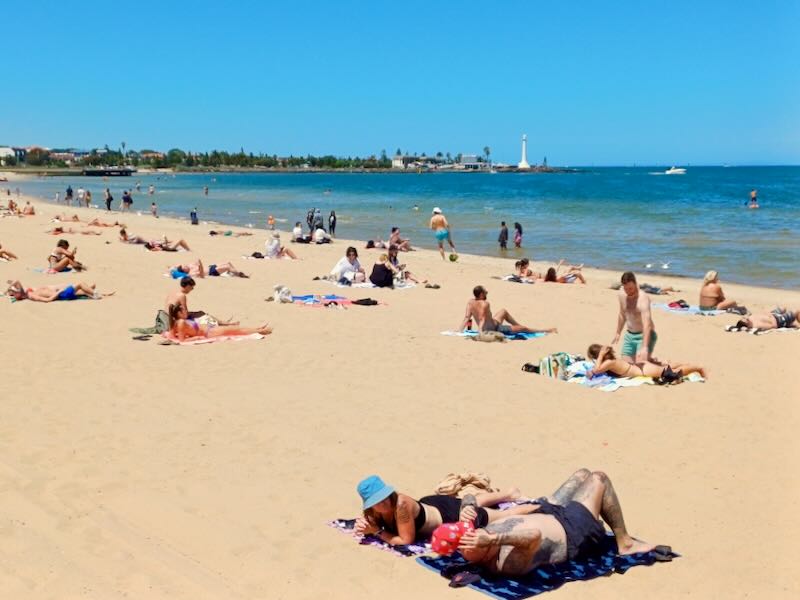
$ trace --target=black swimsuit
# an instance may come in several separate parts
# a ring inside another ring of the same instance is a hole
[[[605,529],[583,504],[573,501],[568,502],[565,506],[552,504],[546,501],[536,500],[541,504],[536,514],[552,515],[565,531],[567,546],[567,559],[572,560],[598,554],[602,549],[602,544],[605,538]]]
[[[421,498],[417,501],[420,509],[414,520],[414,524],[417,540],[423,539],[421,532],[425,525],[427,517],[426,512],[426,505],[438,510],[442,518],[442,523],[454,523],[459,521],[461,506],[461,499],[454,496],[440,495],[432,495]],[[488,523],[488,513],[485,508],[475,507],[478,514],[475,520],[475,528],[485,527]],[[397,535],[396,524],[386,525],[385,529],[391,533]]]

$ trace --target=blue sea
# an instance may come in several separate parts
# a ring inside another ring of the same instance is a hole
[[[149,211],[148,185],[154,185],[160,214],[188,218],[189,211],[197,207],[201,219],[264,228],[267,215],[275,215],[281,229],[290,228],[296,220],[304,222],[307,209],[318,206],[326,216],[333,209],[338,215],[337,237],[361,239],[387,238],[393,224],[418,247],[435,248],[433,237],[427,227],[432,207],[440,206],[451,223],[453,239],[459,252],[555,261],[561,258],[599,268],[700,277],[709,269],[719,270],[722,280],[784,288],[797,288],[800,283],[800,167],[689,167],[685,175],[662,175],[666,167],[632,168],[587,168],[575,173],[538,174],[482,173],[371,174],[357,173],[137,174],[130,178],[46,177],[20,183],[21,191],[49,200],[68,185],[92,189],[95,204],[102,204],[102,190],[109,185],[118,204],[123,189],[139,182],[142,190],[134,195],[134,210]],[[506,220],[512,235],[514,221],[523,224],[523,249],[501,252],[496,241],[501,221]],[[761,209],[749,210],[746,205],[751,189],[757,189]]]

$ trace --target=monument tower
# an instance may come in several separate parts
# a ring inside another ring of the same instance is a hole
[[[527,135],[523,133],[522,138],[521,159],[518,165],[518,169],[530,169],[530,166],[527,160]]]

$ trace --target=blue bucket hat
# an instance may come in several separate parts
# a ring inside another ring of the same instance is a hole
[[[357,490],[363,502],[363,511],[377,504],[391,495],[395,491],[393,487],[385,484],[379,476],[375,475],[371,475],[362,480],[357,486]]]

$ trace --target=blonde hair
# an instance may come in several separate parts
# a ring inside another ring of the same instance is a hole
[[[718,272],[714,270],[709,270],[704,277],[704,284],[706,284],[714,282],[718,280]]]
[[[384,253],[385,254],[381,254],[379,258],[379,262],[387,262],[388,260],[388,255]]]

